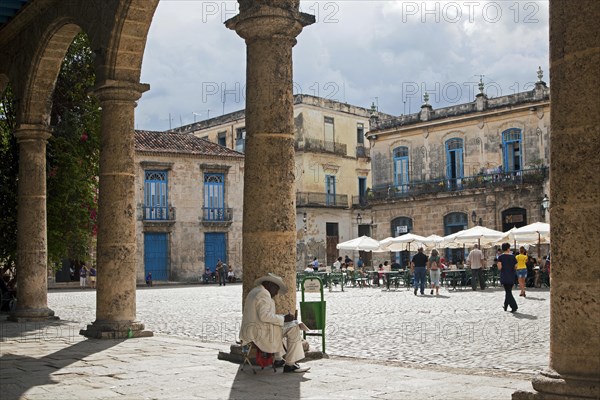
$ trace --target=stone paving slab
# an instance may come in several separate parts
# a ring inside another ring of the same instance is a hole
[[[514,315],[501,310],[503,291],[493,289],[480,292],[443,290],[441,298],[415,296],[409,291],[383,292],[377,289],[348,288],[345,292],[326,293],[328,325],[327,347],[329,358],[307,362],[313,368],[307,374],[285,374],[267,369],[255,375],[247,368],[241,372],[238,365],[217,359],[218,351],[227,351],[237,337],[241,315],[241,286],[232,285],[223,288],[195,286],[138,289],[138,319],[157,335],[150,338],[114,340],[89,340],[78,335],[79,329],[94,320],[95,300],[93,291],[51,291],[48,305],[61,317],[60,321],[44,324],[0,322],[0,381],[3,399],[66,399],[89,398],[151,399],[186,398],[211,399],[303,398],[386,399],[508,399],[515,390],[530,390],[532,374],[548,365],[549,293],[543,290],[528,293],[528,297],[518,299],[521,314]],[[320,338],[313,340],[313,347],[320,347]]]

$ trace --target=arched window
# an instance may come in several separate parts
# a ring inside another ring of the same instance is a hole
[[[520,171],[522,168],[522,153],[521,149],[522,145],[522,137],[521,130],[517,128],[511,128],[502,132],[503,160],[503,167],[505,172],[509,172]]]
[[[167,171],[145,171],[144,192],[144,214],[143,218],[146,220],[168,220],[168,199],[167,192],[168,186]]]
[[[221,221],[225,219],[224,182],[225,176],[221,173],[204,173],[204,194],[203,215],[203,219],[209,221]]]
[[[398,146],[393,151],[394,173],[394,185],[398,191],[403,192],[407,192],[409,188],[409,156],[408,147],[404,146]]]
[[[448,189],[453,190],[461,187],[464,174],[463,157],[463,139],[457,138],[451,138],[445,142],[446,152],[446,176]]]

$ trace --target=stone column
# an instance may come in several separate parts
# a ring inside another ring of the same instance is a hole
[[[262,4],[251,7],[240,7],[241,13],[226,22],[226,27],[235,30],[247,43],[246,122],[243,235],[243,298],[253,288],[255,279],[269,272],[282,276],[289,289],[289,295],[276,297],[278,312],[295,309],[296,245],[294,150],[295,132],[293,120],[292,65],[292,48],[296,42],[295,38],[305,26],[314,22],[314,17],[299,12],[297,1],[290,0],[279,5],[284,8]]]
[[[512,399],[557,399],[600,398],[600,292],[598,288],[598,261],[600,257],[600,208],[598,208],[600,181],[600,113],[597,108],[600,97],[600,48],[597,41],[600,36],[600,3],[596,0],[564,1],[550,0],[550,7],[551,139],[550,211],[552,224],[551,237],[552,271],[550,349],[549,368],[533,380],[534,393],[515,392]]]
[[[47,227],[46,204],[46,149],[47,139],[51,136],[49,128],[43,125],[21,125],[15,133],[19,147],[17,238],[17,274],[18,284],[16,309],[8,318],[13,321],[27,321],[54,318],[54,312],[47,307],[47,279],[48,275],[47,264]]]
[[[152,336],[152,332],[144,331],[144,325],[136,320],[136,270],[138,264],[136,254],[136,225],[134,146],[134,109],[141,94],[150,87],[145,84],[115,81],[108,81],[96,86],[95,93],[102,107],[101,126],[99,196],[98,211],[97,260],[97,293],[96,320],[80,333],[85,336],[95,338],[114,338]]]

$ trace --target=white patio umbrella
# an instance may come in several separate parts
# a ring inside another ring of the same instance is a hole
[[[337,244],[336,248],[340,250],[366,251],[371,251],[375,250],[379,248],[379,243],[378,241],[367,236],[361,236],[361,237]]]
[[[442,243],[444,242],[444,238],[440,236],[433,234],[432,235],[425,237],[426,241],[424,243],[425,247],[429,250],[436,248],[440,248]]]
[[[443,237],[443,240],[440,245],[440,248],[461,248],[465,246],[461,243],[456,242],[455,239],[457,235],[460,232],[457,232]]]
[[[538,247],[538,258],[540,258],[540,252],[541,242],[546,244],[550,243],[550,226],[548,223],[537,222],[515,229],[512,234],[519,243],[521,238],[524,241],[531,240],[532,236],[537,239]]]
[[[385,239],[380,242],[381,246],[389,251],[410,251],[411,246],[415,249],[419,247],[423,247],[426,240],[426,237],[410,233],[405,234],[400,236]]]
[[[469,246],[476,244],[481,248],[481,246],[492,246],[500,239],[504,236],[504,233],[499,231],[494,230],[481,226],[475,226],[475,227],[465,230],[457,232],[454,238],[454,242],[455,242]]]
[[[390,252],[390,250],[383,244],[386,244],[390,242],[393,238],[392,237],[388,237],[379,241],[379,248],[372,251],[377,253],[382,252]]]

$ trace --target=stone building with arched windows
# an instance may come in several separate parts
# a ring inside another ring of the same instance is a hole
[[[385,120],[373,116],[371,129],[367,135],[371,143],[373,187],[368,196],[368,202],[374,221],[374,234],[378,239],[412,232],[425,236],[432,234],[444,236],[478,224],[501,231],[547,219],[539,204],[549,191],[550,90],[542,80],[541,69],[533,90],[489,99],[483,92],[483,83],[474,102],[434,110],[426,100],[418,113]],[[462,249],[448,250],[446,256],[457,261],[463,258]],[[400,262],[405,266],[408,261],[408,254],[402,254]]]

